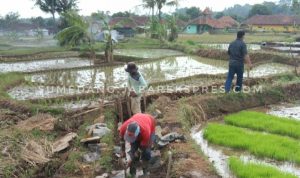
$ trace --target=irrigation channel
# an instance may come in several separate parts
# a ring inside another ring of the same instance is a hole
[[[286,173],[290,173],[300,178],[300,167],[294,163],[290,162],[281,162],[270,159],[266,159],[258,158],[248,153],[240,151],[233,150],[229,148],[218,146],[211,144],[204,138],[203,134],[205,125],[197,125],[192,128],[191,136],[199,146],[203,153],[207,156],[209,161],[213,164],[218,174],[223,178],[235,178],[234,174],[230,171],[229,164],[229,157],[234,156],[239,157],[243,162],[248,163],[255,163],[263,165],[267,165],[275,168],[281,171]],[[262,107],[251,109],[252,110],[266,113],[272,115],[294,120],[300,120],[300,100],[292,103],[286,103],[271,105],[267,107]]]

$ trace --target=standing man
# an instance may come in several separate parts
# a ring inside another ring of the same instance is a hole
[[[128,63],[125,69],[126,72],[128,72],[128,87],[131,104],[131,110],[133,114],[140,113],[141,113],[141,101],[142,91],[146,89],[147,85],[147,84],[144,78],[140,72],[139,73],[138,68],[135,63],[131,62],[129,63]]]
[[[151,157],[151,147],[154,141],[155,135],[155,129],[156,123],[154,118],[150,115],[146,114],[138,113],[125,122],[123,124],[119,129],[119,131],[120,137],[131,144],[131,148],[129,152],[130,160],[127,160],[127,164],[130,168],[130,173],[133,177],[136,173],[136,169],[135,164],[139,161],[139,157],[136,156],[139,149],[143,152],[142,153],[141,158],[143,162],[143,171],[145,175],[147,172],[148,162],[150,161]]]
[[[230,43],[228,50],[228,54],[230,58],[229,65],[229,70],[227,78],[225,85],[225,90],[227,94],[230,91],[233,79],[235,74],[237,74],[237,78],[235,90],[236,92],[240,92],[242,89],[243,80],[244,68],[245,61],[250,69],[252,68],[252,64],[249,56],[247,51],[247,47],[244,41],[245,32],[243,31],[238,31],[236,40]]]

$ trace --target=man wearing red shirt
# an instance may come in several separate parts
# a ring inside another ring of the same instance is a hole
[[[139,148],[142,152],[142,154],[141,158],[144,163],[147,163],[151,158],[151,147],[154,140],[155,134],[155,120],[151,115],[139,113],[133,116],[125,122],[123,124],[120,128],[119,131],[121,137],[126,141],[130,143],[131,145],[131,149],[129,153],[131,160],[128,160],[128,164],[130,167],[130,171],[131,175],[135,175],[136,169],[131,164],[132,160],[135,160],[135,154],[138,150]],[[144,174],[146,168],[144,166]]]

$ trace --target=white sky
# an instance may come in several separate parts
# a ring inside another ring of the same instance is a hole
[[[148,13],[150,11],[135,7],[140,4],[142,0],[79,0],[79,9],[81,9],[80,14],[85,15],[89,15],[93,12],[96,12],[97,10],[104,11],[109,11],[112,13],[122,11],[129,11],[141,14]],[[39,8],[34,6],[34,0],[0,0],[0,15],[3,16],[9,12],[18,12],[23,17],[34,17],[38,16],[49,17],[52,15],[46,14],[39,10]],[[266,0],[180,0],[180,7],[189,7],[194,6],[198,7],[203,10],[205,7],[209,7],[213,9],[213,11],[220,11],[227,7],[233,6],[234,4],[238,4],[243,5],[247,3],[250,4],[261,3]],[[173,9],[168,8],[164,8],[163,11],[168,12]],[[276,2],[279,0],[267,0],[270,1]]]

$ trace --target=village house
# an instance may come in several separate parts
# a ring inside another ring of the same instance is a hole
[[[233,18],[229,16],[225,16],[219,19],[216,19],[212,18],[212,11],[208,8],[207,8],[201,13],[203,14],[199,17],[190,21],[186,27],[184,29],[184,33],[191,34],[201,34],[205,32],[211,32],[219,30],[224,30],[232,28],[237,28],[238,26],[238,22],[233,19]]]
[[[256,15],[246,20],[242,25],[243,27],[251,31],[268,32],[300,32],[300,17],[296,16],[278,15]]]
[[[146,16],[133,16],[131,17],[116,17],[111,19],[109,23],[109,25],[113,27],[113,29],[118,31],[120,34],[125,36],[126,37],[133,37],[135,34],[140,33],[145,33],[149,28],[150,30],[150,18]],[[183,21],[178,19],[176,23],[179,29],[182,30],[186,25],[187,24]],[[167,22],[164,20],[161,21],[165,24]]]
[[[132,37],[138,32],[143,32],[145,29],[149,20],[149,18],[145,16],[134,16],[132,17],[115,17],[110,20],[109,25],[113,27],[113,29],[117,30],[120,34],[125,36],[126,37]]]

